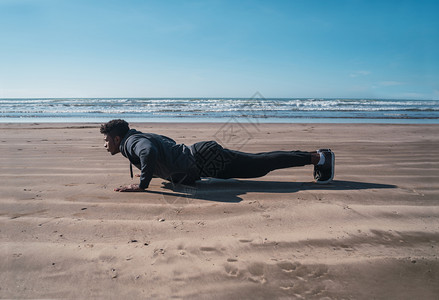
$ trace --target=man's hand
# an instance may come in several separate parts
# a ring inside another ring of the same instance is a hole
[[[144,189],[140,189],[138,184],[132,184],[127,186],[116,188],[115,187],[114,191],[119,192],[140,192],[144,191]]]

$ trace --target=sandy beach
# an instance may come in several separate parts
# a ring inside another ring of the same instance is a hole
[[[204,140],[216,140],[228,148],[250,152],[278,150],[315,150],[322,147],[330,148],[336,153],[336,174],[334,183],[322,186],[312,183],[312,166],[277,170],[262,178],[231,180],[203,180],[193,188],[173,186],[158,178],[153,179],[149,189],[142,193],[116,193],[113,188],[138,182],[130,179],[129,162],[121,155],[112,156],[106,152],[98,124],[0,124],[0,298],[144,299],[439,299],[439,293],[439,136],[439,125],[321,124],[266,124],[250,123],[198,124],[183,123],[175,124],[143,123],[130,125],[139,130],[167,135],[180,143],[190,144]]]

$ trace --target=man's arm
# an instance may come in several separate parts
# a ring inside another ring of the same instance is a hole
[[[131,150],[132,154],[133,154],[139,158],[141,167],[140,182],[138,185],[134,184],[114,189],[114,191],[123,192],[137,192],[145,190],[148,187],[153,175],[155,169],[157,158],[157,151],[155,147],[151,143],[148,139],[137,142]]]
[[[141,165],[140,183],[139,186],[140,189],[144,189],[148,188],[150,182],[153,176],[154,171],[156,166],[157,158],[157,151],[155,147],[153,147],[151,143],[147,143],[146,147],[142,147],[140,143],[134,148],[140,148],[138,156],[139,156]]]

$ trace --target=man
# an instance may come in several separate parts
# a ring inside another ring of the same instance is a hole
[[[131,175],[133,178],[132,165],[136,166],[141,171],[139,184],[135,184],[115,189],[115,191],[122,192],[142,191],[146,189],[154,176],[179,184],[192,185],[203,177],[208,177],[224,179],[233,178],[250,178],[261,177],[274,170],[284,168],[302,166],[314,164],[314,177],[317,183],[323,184],[331,182],[334,176],[335,155],[330,149],[321,149],[315,152],[293,151],[274,151],[255,154],[226,149],[214,141],[200,142],[190,146],[179,144],[167,137],[151,133],[143,133],[130,128],[126,121],[118,119],[101,125],[100,132],[104,134],[105,148],[113,155],[121,152],[123,156],[129,159]]]

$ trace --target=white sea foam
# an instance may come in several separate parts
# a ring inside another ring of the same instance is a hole
[[[5,122],[15,119],[21,119],[25,118],[35,120],[43,118],[63,119],[67,121],[73,118],[84,120],[123,118],[149,119],[154,118],[185,118],[193,120],[195,118],[225,119],[230,118],[261,118],[273,120],[278,119],[286,120],[307,119],[386,119],[439,120],[439,101],[427,100],[338,99],[303,99],[299,98],[279,99],[249,98],[85,98],[76,98],[72,99],[61,98],[57,99],[0,99],[0,121]]]

